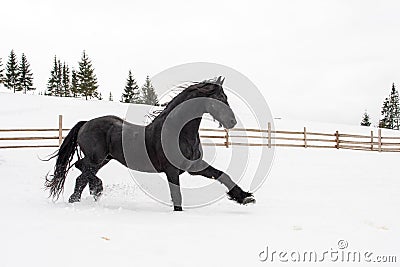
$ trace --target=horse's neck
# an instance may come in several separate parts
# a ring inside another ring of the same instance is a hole
[[[197,136],[199,129],[202,117],[204,113],[203,108],[200,107],[200,109],[196,106],[184,106],[184,111],[178,108],[177,112],[188,112],[193,115],[194,119],[190,121],[182,128],[181,132],[188,136]],[[158,129],[157,125],[163,125],[167,117],[170,113],[177,105],[169,107],[167,106],[165,110],[161,112],[161,114],[154,119],[152,123],[151,123],[145,128],[152,129]],[[179,100],[180,102],[184,102],[187,100],[193,99],[195,96],[192,94],[187,94],[182,96]],[[179,124],[181,120],[177,119],[177,124]]]
[[[198,134],[201,121],[202,118],[198,118],[194,119],[189,122],[183,127],[182,132],[186,134],[196,136]]]
[[[199,128],[201,123],[202,117],[198,117],[190,121],[182,128],[181,133],[183,133],[187,135],[188,136],[197,136],[199,131]],[[158,131],[159,131],[165,121],[165,118],[157,117],[150,124],[145,127],[147,132]]]

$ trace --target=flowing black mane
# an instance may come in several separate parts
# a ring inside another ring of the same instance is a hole
[[[197,97],[205,97],[213,94],[217,92],[221,87],[221,86],[216,83],[215,79],[211,80],[207,80],[200,82],[190,82],[190,85],[177,86],[183,90],[168,103],[163,110],[157,110],[152,113],[152,115],[154,118],[153,120],[164,117],[165,115],[170,113],[175,107],[182,103],[186,100],[191,99]]]

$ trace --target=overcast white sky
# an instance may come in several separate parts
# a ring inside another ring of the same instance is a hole
[[[184,63],[200,61],[219,63],[232,67],[250,78],[262,91],[271,107],[274,116],[282,118],[358,124],[366,108],[376,124],[382,102],[389,93],[392,81],[400,85],[400,2],[383,0],[301,1],[197,1],[127,1],[119,0],[109,1],[75,0],[69,1],[47,0],[0,0],[0,55],[4,64],[12,48],[19,56],[24,51],[31,64],[37,89],[44,90],[52,65],[53,56],[56,55],[71,66],[76,66],[84,48],[94,63],[101,91],[105,97],[111,90],[117,100],[121,95],[129,68],[141,85],[147,74],[152,76],[167,68]]]

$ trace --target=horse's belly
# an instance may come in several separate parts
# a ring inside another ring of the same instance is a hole
[[[133,160],[130,156],[129,158],[131,159],[127,160],[126,159],[127,165],[127,167],[130,169],[138,171],[143,172],[155,173],[158,172],[150,161],[146,161],[141,158],[134,157]]]

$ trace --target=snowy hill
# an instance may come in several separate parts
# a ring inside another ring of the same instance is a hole
[[[400,205],[400,179],[397,174],[400,154],[336,150],[332,149],[277,148],[273,168],[262,188],[255,193],[257,204],[253,206],[239,206],[226,198],[212,205],[197,209],[190,209],[180,213],[174,213],[171,208],[154,201],[139,190],[130,177],[127,169],[113,161],[98,173],[105,186],[104,196],[96,204],[85,189],[81,203],[68,204],[67,200],[73,189],[75,177],[79,176],[79,170],[71,169],[65,187],[64,197],[55,203],[48,199],[43,189],[44,177],[53,167],[55,161],[43,162],[37,158],[51,154],[55,149],[36,149],[0,150],[0,226],[1,250],[0,266],[221,266],[254,266],[270,264],[259,260],[260,251],[267,249],[281,251],[315,251],[321,254],[325,251],[338,250],[338,240],[348,241],[348,251],[370,251],[375,255],[397,255],[400,242],[400,217],[397,210]],[[57,114],[64,114],[64,126],[70,127],[80,120],[84,120],[103,115],[113,114],[124,117],[128,106],[117,102],[79,100],[27,95],[18,95],[1,92],[0,97],[0,128],[57,127]],[[330,132],[336,130],[357,133],[368,133],[368,128],[278,120],[275,126],[280,129],[296,130],[306,126],[310,129]],[[217,148],[215,165],[224,168],[227,148]],[[190,185],[205,179],[198,177],[183,176],[182,183]],[[144,120],[148,107],[139,105],[133,107]],[[320,266],[329,266],[337,263],[326,259]],[[306,261],[295,266],[310,266]],[[279,262],[276,253],[274,263]]]

